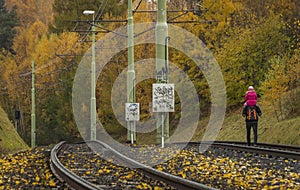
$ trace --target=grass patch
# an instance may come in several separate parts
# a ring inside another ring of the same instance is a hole
[[[290,119],[279,122],[274,122],[270,125],[267,125],[267,129],[266,130],[261,136],[261,137],[263,141],[277,144],[281,144],[296,145],[300,146],[300,117]]]
[[[4,111],[0,106],[0,154],[7,153],[13,153],[22,150],[24,150],[29,148],[28,146],[21,138],[15,130],[13,125],[12,124],[9,120],[6,113]]]
[[[259,120],[258,129],[258,142],[261,142],[278,144],[295,145],[300,146],[300,116],[278,122],[274,114],[263,114]],[[234,113],[226,114],[221,130],[215,129],[209,130],[215,132],[215,134],[206,136],[205,139],[203,137],[206,131],[207,126],[209,119],[209,117],[203,118],[199,121],[197,129],[194,131],[192,131],[188,128],[182,130],[180,134],[187,134],[194,133],[191,141],[212,140],[238,141],[246,142],[246,129],[245,120],[241,113],[243,111],[240,109]],[[156,130],[148,133],[137,133],[137,144],[148,144],[155,143],[156,137]],[[253,141],[253,131],[251,131],[251,141]],[[171,129],[170,133],[171,137],[173,135],[173,131]],[[208,138],[211,136],[216,136],[216,139],[212,138]],[[180,135],[175,138],[180,140]],[[124,140],[124,138],[121,139]]]
[[[278,122],[276,118],[269,114],[265,114],[259,119],[258,130],[258,142],[261,142],[278,144],[295,145],[300,146],[300,116],[282,121]],[[246,130],[245,121],[241,114],[237,112],[226,116],[224,122],[220,131],[216,139],[216,140],[237,141],[242,141],[246,142]],[[198,141],[202,140],[203,135],[205,126],[200,122],[198,129],[198,132],[194,134],[193,140]],[[253,142],[253,131],[251,131],[251,139]]]

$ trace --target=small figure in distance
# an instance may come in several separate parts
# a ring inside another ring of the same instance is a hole
[[[248,105],[249,106],[253,106],[257,105],[257,95],[255,91],[253,86],[249,86],[248,89],[247,93],[246,91],[245,100],[244,107]]]
[[[246,105],[243,109],[242,116],[245,117],[246,124],[247,138],[247,145],[250,146],[251,144],[251,138],[250,140],[251,134],[251,128],[253,128],[254,138],[254,147],[257,143],[258,135],[258,116],[261,116],[262,114],[262,112],[259,106],[257,105],[252,106]]]

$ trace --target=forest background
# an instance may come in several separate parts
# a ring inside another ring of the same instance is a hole
[[[35,75],[37,128],[37,145],[44,145],[55,143],[61,140],[79,140],[80,136],[72,114],[72,87],[75,73],[83,54],[91,47],[91,36],[89,32],[83,32],[91,29],[87,23],[74,21],[92,19],[82,14],[83,10],[90,9],[96,11],[95,20],[127,20],[127,1],[113,0],[63,0],[0,0],[0,104],[8,115],[10,120],[16,124],[19,134],[26,143],[30,145],[31,83],[31,64],[33,59],[36,65]],[[227,99],[227,114],[240,113],[246,89],[249,85],[253,85],[259,96],[259,102],[264,112],[272,121],[281,122],[300,117],[300,76],[299,52],[300,48],[300,0],[201,0],[171,0],[168,4],[168,10],[181,10],[182,12],[169,13],[168,18],[175,17],[187,10],[193,10],[176,19],[178,25],[201,39],[213,53],[221,68],[226,85]],[[108,132],[115,138],[121,141],[126,139],[126,129],[119,124],[115,117],[110,104],[111,90],[113,84],[118,75],[127,65],[127,52],[119,52],[104,69],[97,82],[97,105],[98,116]],[[203,74],[196,64],[181,52],[170,49],[169,55],[170,61],[174,63],[188,75],[196,88],[200,100],[201,117],[199,125],[201,131],[207,120],[203,119],[209,116],[211,103],[209,87]],[[141,120],[145,121],[150,117],[151,87],[154,80],[146,80],[137,86],[136,97],[141,106]],[[155,57],[155,46],[151,44],[145,44],[135,47],[135,61]],[[156,22],[156,13],[134,14],[134,23]],[[155,9],[155,3],[148,1],[135,1],[134,7],[140,3],[140,10]],[[100,24],[111,31],[126,24],[121,22],[105,22]],[[180,117],[180,112],[170,113],[171,130],[175,129]],[[95,38],[100,39],[106,34],[99,31]],[[14,111],[20,111],[20,120],[16,120]],[[180,109],[180,100],[176,100],[176,110]]]

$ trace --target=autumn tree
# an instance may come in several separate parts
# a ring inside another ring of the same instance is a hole
[[[16,33],[15,27],[18,25],[18,17],[17,17],[15,8],[11,8],[13,9],[10,11],[7,10],[4,4],[4,0],[0,0],[0,21],[1,19],[0,28],[0,50],[2,50],[2,48],[11,52],[13,52],[13,51],[11,47],[13,42],[13,39]]]
[[[281,32],[282,24],[277,16],[275,16],[270,18],[261,20],[261,25],[252,28],[236,30],[236,33],[233,33],[228,41],[223,48],[218,51],[217,57],[218,61],[222,68],[226,82],[229,104],[234,105],[244,100],[242,98],[248,85],[253,85],[258,89],[260,82],[264,80],[264,76],[270,67],[269,59],[276,55],[280,55],[283,56],[287,51],[289,38]]]
[[[80,44],[77,44],[79,36],[75,33],[48,34],[48,26],[38,19],[29,25],[18,28],[19,34],[15,37],[13,47],[16,51],[16,55],[5,56],[0,60],[3,67],[1,78],[4,82],[2,87],[6,89],[6,93],[8,97],[11,109],[20,108],[22,113],[22,118],[25,125],[30,124],[30,111],[31,67],[31,63],[34,59],[36,67],[36,86],[37,124],[38,144],[44,144],[51,143],[60,139],[67,133],[72,134],[69,138],[74,138],[78,136],[78,132],[75,127],[74,122],[72,118],[72,114],[67,114],[72,112],[71,106],[72,78],[74,77],[76,65],[79,60],[76,56],[66,57],[58,57],[59,54],[67,54],[71,55],[81,54],[82,49]],[[30,136],[29,128],[25,128],[21,135],[29,142]],[[52,138],[49,139],[45,137],[55,128]],[[47,109],[43,106],[50,107]],[[63,110],[59,112],[56,110]],[[64,111],[69,110],[68,113]]]
[[[36,44],[38,43],[43,34],[47,33],[47,26],[43,23],[41,21],[37,20],[31,25],[25,28],[20,28],[19,30],[19,34],[14,38],[14,42],[13,47],[16,52],[17,65],[18,64],[19,65],[24,61],[27,59],[29,62]]]
[[[91,26],[87,23],[71,22],[75,20],[91,20],[91,15],[85,17],[82,12],[87,9],[95,10],[95,20],[123,20],[127,19],[126,10],[126,1],[114,0],[79,0],[75,1],[43,0],[6,0],[6,5],[10,12],[16,4],[16,13],[21,18],[20,24],[17,28],[17,34],[13,40],[13,48],[16,54],[5,51],[0,55],[0,70],[1,104],[8,109],[12,119],[13,108],[20,105],[26,125],[30,125],[31,61],[34,60],[36,64],[36,105],[38,144],[47,144],[56,142],[62,139],[73,140],[79,136],[72,113],[72,86],[75,73],[82,54],[91,46],[89,33],[86,33],[86,43],[77,43],[82,40],[78,33],[65,32],[71,30],[87,30]],[[264,102],[272,100],[270,96],[275,93],[283,93],[278,99],[282,99],[281,106],[283,115],[292,109],[296,112],[299,107],[289,102],[300,102],[297,98],[299,86],[299,20],[298,16],[299,0],[286,1],[258,0],[233,1],[229,0],[205,0],[201,1],[195,0],[172,0],[168,5],[169,10],[173,9],[180,10],[198,7],[198,11],[188,13],[178,17],[182,12],[168,12],[168,19],[177,17],[175,21],[196,21],[192,23],[181,23],[179,26],[192,33],[206,43],[214,54],[222,69],[226,83],[229,106],[241,105],[245,91],[248,85],[254,85]],[[126,134],[126,129],[120,129],[111,106],[111,89],[118,76],[127,67],[127,50],[125,49],[113,56],[105,66],[97,82],[97,105],[99,118],[105,125],[109,127],[108,132],[116,134]],[[206,80],[200,68],[185,54],[169,47],[169,60],[187,74],[193,83],[200,99],[201,108],[210,109],[210,90]],[[137,100],[142,106],[141,118],[146,120],[150,115],[149,108],[151,85],[155,80],[148,80],[137,84],[136,93]],[[140,44],[135,47],[135,62],[145,59],[155,58],[155,44]],[[142,22],[156,22],[156,14],[134,14],[134,20],[135,24]],[[110,30],[125,26],[125,23],[99,23]],[[177,45],[184,49],[190,43],[188,38],[179,35],[181,43]],[[111,39],[109,48],[119,47],[117,40]],[[279,105],[276,99],[273,109],[280,113]],[[190,48],[191,56],[197,56],[197,49]],[[147,9],[146,1],[142,1],[139,9]],[[96,39],[101,39],[106,33],[97,32]],[[172,121],[180,118],[180,114],[175,113],[172,117]],[[29,143],[29,128],[24,136]],[[203,64],[209,68],[209,62],[203,59]],[[89,110],[83,117],[88,119]],[[280,89],[273,88],[275,82]],[[122,38],[121,42],[126,42],[126,38]],[[89,85],[89,79],[83,85]],[[175,103],[179,108],[180,101]],[[49,33],[49,23],[52,27]],[[53,134],[50,138],[49,133]]]
[[[58,0],[55,0],[53,5],[54,13],[54,23],[52,27],[52,31],[59,32],[64,31],[69,31],[75,29],[82,30],[87,28],[79,22],[77,23],[73,21],[78,20],[91,20],[92,17],[88,18],[82,14],[84,10],[95,10],[95,20],[101,20],[106,12],[111,16],[119,16],[125,14],[126,7],[126,3],[119,0],[92,0],[94,1],[88,0],[79,0],[75,1],[69,0],[62,1]]]
[[[250,26],[255,26],[259,25],[262,18],[267,18],[276,15],[280,18],[283,23],[283,27],[282,29],[286,35],[290,37],[291,43],[291,48],[295,49],[299,48],[299,41],[300,37],[299,28],[299,20],[300,4],[298,0],[281,1],[265,0],[247,0],[243,1],[233,1],[236,8],[234,14],[231,15],[232,19],[231,23],[232,27],[246,28]]]
[[[230,28],[231,19],[232,17],[231,16],[234,12],[236,8],[231,0],[221,0],[217,1],[213,0],[203,0],[201,3],[201,7],[204,11],[202,15],[200,15],[200,18],[204,21],[208,21],[201,24],[199,25],[200,29],[200,34],[199,36],[202,41],[207,44],[208,47],[212,50],[217,48],[221,46],[223,38],[228,35],[228,31]]]
[[[299,83],[300,75],[299,52],[298,50],[293,54],[287,54],[282,57],[276,56],[270,59],[271,67],[266,74],[266,79],[262,83],[261,89],[263,93],[262,103],[265,108],[271,112],[275,113],[277,120],[279,121],[287,118],[299,113],[300,106],[298,102],[299,102]]]
[[[2,108],[4,108],[8,114],[12,115],[14,113],[14,109],[13,111],[11,103],[11,98],[9,95],[12,90],[8,85],[9,81],[9,79],[13,77],[13,70],[16,70],[16,67],[14,59],[12,54],[6,51],[2,51],[0,55],[0,87],[1,91],[0,92],[0,97],[1,95],[0,101]],[[7,71],[10,70],[9,72]]]
[[[39,127],[38,132],[39,136],[38,139],[41,144],[48,144],[54,141],[58,142],[63,139],[73,140],[80,136],[75,124],[72,112],[72,89],[73,79],[76,71],[76,67],[80,60],[79,57],[73,56],[59,57],[59,55],[67,54],[70,55],[82,54],[83,49],[82,49],[80,44],[77,44],[79,39],[79,35],[75,33],[62,33],[58,35],[57,34],[43,35],[40,40],[36,45],[33,52],[33,59],[35,60],[37,69],[36,73],[37,103],[37,115],[39,115],[37,122]],[[54,134],[49,138],[49,133]]]
[[[17,0],[5,0],[7,6],[9,10],[13,9],[14,7],[16,8],[16,12],[20,20],[20,28],[24,28],[28,27],[36,21],[38,20],[45,24],[47,26],[52,22],[52,18],[53,14],[52,11],[52,5],[54,0],[21,0],[23,1]]]

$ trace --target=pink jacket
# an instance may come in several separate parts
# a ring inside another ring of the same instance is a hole
[[[245,100],[247,105],[250,106],[255,106],[257,103],[257,95],[255,91],[248,91],[247,93],[246,91]]]

